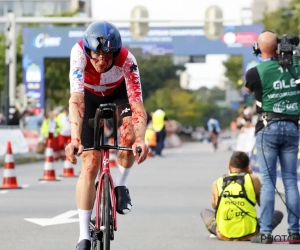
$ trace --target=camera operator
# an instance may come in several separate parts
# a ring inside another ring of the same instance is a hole
[[[289,244],[295,244],[300,243],[299,230],[299,196],[297,182],[297,159],[299,138],[298,127],[298,123],[300,112],[299,106],[300,98],[300,85],[296,83],[298,76],[296,67],[291,65],[284,67],[280,65],[278,59],[281,61],[282,53],[278,54],[277,48],[279,39],[277,38],[276,34],[270,31],[265,31],[258,36],[258,43],[254,44],[253,48],[256,55],[261,54],[262,62],[255,67],[247,71],[246,78],[246,89],[248,93],[254,92],[256,102],[257,112],[259,115],[255,130],[256,136],[257,159],[260,169],[262,185],[261,192],[260,221],[260,233],[252,237],[251,242],[256,243],[272,243],[272,219],[274,211],[276,177],[277,157],[280,161],[282,176],[285,192],[288,215],[288,222]]]

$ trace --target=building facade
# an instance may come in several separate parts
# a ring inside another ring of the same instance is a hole
[[[285,7],[289,5],[290,0],[253,0],[252,3],[252,13],[253,21],[258,21],[262,19],[264,11],[265,12],[271,12],[281,7]]]
[[[62,13],[63,12],[67,12],[74,11],[79,8],[79,16],[91,16],[90,5],[90,0],[49,0],[45,1],[41,0],[0,0],[0,16],[4,16],[8,10],[12,10],[16,16],[31,16],[29,17],[38,16],[44,16]]]

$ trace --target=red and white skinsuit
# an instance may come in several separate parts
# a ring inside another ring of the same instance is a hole
[[[71,93],[78,92],[84,94],[84,88],[96,95],[101,96],[106,96],[110,94],[125,80],[128,98],[130,104],[136,102],[142,102],[142,92],[139,73],[136,60],[135,58],[126,48],[122,47],[120,53],[116,58],[112,67],[107,72],[101,73],[97,73],[90,61],[90,57],[87,57],[83,49],[83,42],[81,41],[76,44],[72,47],[70,62],[71,66],[70,73],[70,89]]]

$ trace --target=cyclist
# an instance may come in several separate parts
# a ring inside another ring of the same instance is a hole
[[[221,130],[220,127],[218,120],[214,119],[215,118],[210,118],[207,123],[207,125],[209,133],[210,138],[214,148],[216,150],[218,146],[218,136]]]
[[[115,103],[118,107],[118,114],[123,123],[119,128],[121,146],[133,147],[133,152],[119,151],[118,157],[119,172],[114,181],[117,202],[116,206],[118,214],[126,214],[130,212],[132,204],[126,184],[127,177],[136,158],[139,165],[147,158],[148,148],[144,142],[147,120],[147,116],[144,108],[138,66],[135,58],[122,44],[121,36],[118,30],[113,24],[104,21],[91,23],[84,33],[83,39],[74,45],[71,51],[70,62],[70,88],[71,96],[69,102],[69,107],[71,134],[71,143],[66,146],[66,155],[74,165],[77,161],[73,151],[77,149],[82,158],[82,166],[76,189],[76,200],[79,216],[80,235],[76,250],[90,249],[91,245],[89,229],[89,224],[95,199],[95,180],[98,170],[100,159],[100,151],[91,151],[83,152],[84,148],[93,147],[93,128],[89,126],[89,119],[94,117],[96,109],[103,103]],[[141,156],[136,156],[136,150],[138,146],[142,148]]]

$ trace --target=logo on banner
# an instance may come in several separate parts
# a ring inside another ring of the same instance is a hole
[[[61,43],[62,38],[60,37],[51,37],[49,34],[41,33],[35,38],[34,42],[34,46],[37,48],[55,47],[59,47]]]
[[[41,72],[40,67],[36,64],[33,63],[29,65],[26,70],[26,82],[40,82],[42,77],[41,76]]]
[[[243,47],[250,46],[255,42],[257,41],[258,36],[259,35],[253,32],[226,32],[222,37],[222,42],[228,46],[229,47]]]

